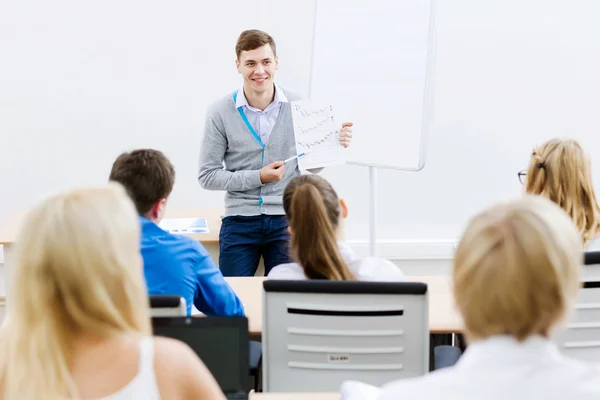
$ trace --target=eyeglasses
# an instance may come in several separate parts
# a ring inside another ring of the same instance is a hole
[[[526,171],[522,171],[518,172],[518,177],[521,184],[524,184],[526,179],[527,173]]]

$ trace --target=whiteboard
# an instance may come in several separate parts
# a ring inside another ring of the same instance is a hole
[[[192,209],[200,207],[222,207],[224,192],[202,190],[197,181],[198,159],[206,111],[212,102],[231,93],[243,83],[235,65],[235,42],[242,29],[260,28],[270,33],[277,41],[280,66],[276,79],[280,85],[304,96],[308,96],[314,24],[314,1],[288,3],[277,0],[256,0],[251,7],[243,0],[216,2],[185,0],[169,3],[159,0],[106,0],[102,1],[58,0],[47,2],[36,0],[0,1],[0,135],[3,139],[0,148],[0,182],[6,194],[0,202],[0,220],[6,219],[12,212],[28,208],[46,193],[68,187],[106,182],[114,159],[122,152],[147,146],[163,151],[175,166],[177,177],[168,205],[176,209]]]
[[[333,104],[340,122],[350,121],[354,123],[352,145],[347,150],[347,163],[417,171],[425,166],[426,137],[432,123],[433,92],[432,77],[435,49],[435,24],[434,20],[435,0],[317,0],[310,98]]]

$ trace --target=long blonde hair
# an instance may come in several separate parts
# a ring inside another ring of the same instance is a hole
[[[600,208],[598,204],[593,186],[590,159],[579,143],[573,140],[552,139],[544,143],[533,151],[528,168],[525,189],[527,193],[543,195],[556,203],[570,215],[581,234],[585,243],[594,238],[600,228]]]
[[[142,264],[139,248],[139,225],[135,208],[120,185],[112,183],[108,185],[65,192],[51,196],[37,204],[27,216],[17,241],[14,274],[11,286],[6,320],[2,327],[0,346],[0,392],[6,400],[62,399],[77,396],[77,390],[71,378],[69,369],[71,340],[79,335],[89,334],[106,338],[122,333],[150,334],[148,299],[143,279]]]
[[[338,226],[341,212],[339,199],[333,187],[324,179],[315,175],[302,175],[291,180],[284,191],[283,204],[288,222],[292,230],[291,245],[292,253],[304,269],[305,275],[311,279],[342,280],[352,280],[356,279],[343,260],[338,247],[335,232]]]
[[[453,270],[454,292],[456,303],[463,317],[469,338],[475,340],[495,335],[510,335],[521,342],[532,335],[550,336],[553,327],[566,317],[573,307],[580,283],[583,245],[575,226],[565,211],[546,198],[528,195],[520,200],[496,205],[480,213],[470,221],[456,251]]]

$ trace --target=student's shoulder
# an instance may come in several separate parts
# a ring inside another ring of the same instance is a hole
[[[182,245],[185,246],[197,256],[203,259],[210,255],[204,246],[199,241],[195,240],[190,237],[181,235]]]
[[[188,358],[195,354],[188,345],[178,340],[166,337],[160,337],[156,336],[153,337],[155,353],[155,359],[164,359],[165,363],[174,362],[171,360],[185,360],[187,356]]]
[[[307,279],[302,268],[298,263],[287,263],[285,264],[281,264],[273,268],[269,273],[267,278],[277,280],[296,280]]]
[[[390,281],[401,281],[405,280],[404,276],[400,268],[395,264],[389,260],[377,257],[367,257],[360,260],[359,274],[365,277],[365,280]]]
[[[449,397],[454,399],[455,397],[451,395],[449,388],[452,387],[456,388],[461,384],[454,381],[455,371],[451,368],[446,369],[435,371],[424,376],[394,381],[387,384],[381,387],[381,394],[378,400],[390,400],[399,398],[400,396],[404,397],[423,398],[431,399],[439,397],[444,397],[445,392]]]
[[[189,367],[193,360],[191,350],[185,343],[174,339],[163,337],[153,337],[154,355],[154,368],[159,388],[164,392],[165,386],[170,388],[169,393],[172,389],[173,385],[177,388],[177,382],[184,371]]]
[[[168,253],[175,253],[178,257],[195,258],[204,259],[210,256],[208,252],[202,244],[190,237],[183,235],[170,233],[166,233],[166,235],[161,242],[162,244],[162,248]]]
[[[218,390],[216,383],[194,351],[185,343],[174,339],[162,337],[154,337],[154,368],[158,386],[163,398],[190,398],[190,393],[206,395],[210,392],[211,386],[213,392]],[[207,398],[221,398],[212,396]]]
[[[573,381],[587,381],[594,382],[594,385],[597,386],[600,392],[600,362],[589,362],[573,358],[565,357],[561,359],[561,366],[567,375],[569,373],[573,375]]]
[[[157,376],[176,377],[182,377],[188,369],[196,366],[200,362],[197,356],[190,346],[183,342],[175,339],[164,337],[154,337],[154,365]]]

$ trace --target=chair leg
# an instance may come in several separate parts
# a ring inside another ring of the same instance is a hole
[[[253,386],[255,391],[258,391],[258,388],[260,388],[260,373],[262,365],[262,343],[255,341],[250,341],[249,346],[249,352],[250,350],[249,359],[249,374],[253,379]]]
[[[262,367],[262,356],[261,354],[254,376],[254,391],[257,392],[261,392],[262,390],[261,380],[262,374],[261,375]]]
[[[440,346],[436,346],[434,349],[434,370],[445,368],[452,366],[457,362],[461,355],[461,350],[457,347],[445,345]]]

